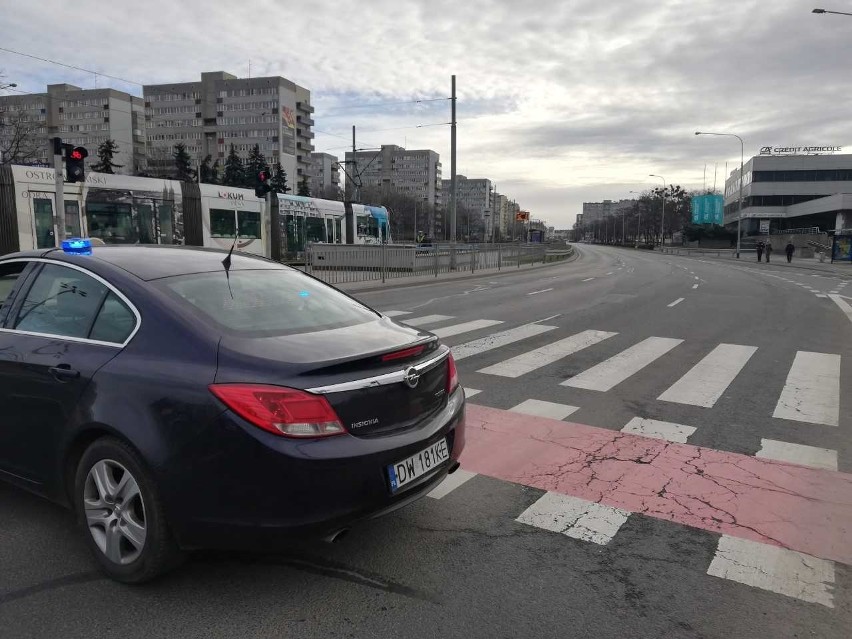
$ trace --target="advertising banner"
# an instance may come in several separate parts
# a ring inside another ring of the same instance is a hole
[[[722,195],[703,195],[693,197],[691,201],[692,224],[715,224],[722,225],[724,213],[724,199]]]

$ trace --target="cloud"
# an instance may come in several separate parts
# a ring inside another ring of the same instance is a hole
[[[704,164],[719,165],[740,160],[736,139],[694,137],[696,129],[734,131],[745,137],[747,156],[765,144],[846,144],[852,142],[848,117],[848,61],[852,55],[849,21],[839,16],[814,16],[807,3],[752,0],[572,0],[543,0],[531,6],[505,0],[373,0],[349,1],[315,0],[299,7],[282,0],[258,0],[245,7],[213,2],[150,0],[120,19],[114,5],[92,0],[71,4],[3,1],[2,45],[142,83],[191,81],[203,71],[225,70],[245,77],[251,60],[252,75],[282,75],[312,90],[318,149],[342,154],[350,143],[351,125],[357,125],[359,145],[405,144],[410,148],[432,148],[441,153],[445,175],[449,175],[449,131],[447,126],[425,126],[449,121],[447,101],[378,105],[449,96],[449,75],[458,74],[459,174],[492,178],[502,191],[556,226],[569,226],[584,201],[621,197],[650,183],[649,173],[659,173],[690,188],[701,184]],[[41,91],[46,83],[67,82],[86,87],[107,85],[139,94],[139,87],[0,52],[0,70],[26,90]],[[72,32],[76,48],[54,34]]]

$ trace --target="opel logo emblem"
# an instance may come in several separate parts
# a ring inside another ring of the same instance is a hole
[[[412,366],[405,371],[404,380],[403,380],[409,388],[414,389],[418,385],[420,378],[419,374]]]

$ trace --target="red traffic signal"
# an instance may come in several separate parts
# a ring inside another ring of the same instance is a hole
[[[71,151],[70,155],[71,159],[76,160],[82,160],[87,156],[82,152],[86,149],[76,148]]]
[[[264,183],[268,181],[269,177],[268,173],[265,171],[260,171],[257,176],[258,180],[260,183]]]
[[[256,176],[255,196],[261,198],[265,198],[266,196],[272,189],[271,185],[269,184],[270,176],[269,172],[265,170],[259,170]]]
[[[87,148],[81,147],[74,147],[69,150],[66,148],[66,164],[67,182],[84,182],[85,165],[84,161],[88,154]]]

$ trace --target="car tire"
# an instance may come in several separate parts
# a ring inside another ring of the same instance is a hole
[[[164,509],[155,483],[138,453],[124,441],[111,437],[105,437],[92,443],[82,455],[76,471],[74,490],[74,504],[80,529],[98,564],[109,577],[122,583],[137,584],[151,580],[173,568],[180,562],[181,554],[168,528]]]

